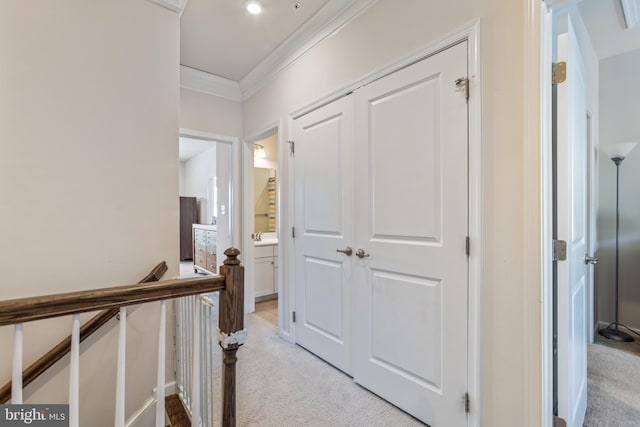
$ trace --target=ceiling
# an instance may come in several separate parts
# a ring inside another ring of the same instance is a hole
[[[181,30],[180,53],[182,65],[232,80],[239,81],[323,7],[331,0],[261,0],[264,7],[262,15],[251,15],[244,9],[244,0],[189,0],[181,16]]]
[[[625,21],[620,0],[584,0],[578,4],[579,9],[590,36],[592,43],[597,54],[600,59],[618,55],[635,50],[640,49],[640,27],[626,29]]]
[[[202,140],[180,136],[179,139],[179,161],[185,161],[199,154],[211,149],[215,148],[215,142],[213,141]]]

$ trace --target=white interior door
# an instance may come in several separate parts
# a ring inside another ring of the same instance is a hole
[[[557,86],[557,221],[558,239],[567,241],[567,260],[558,262],[557,303],[558,351],[558,415],[566,420],[568,427],[582,427],[585,415],[587,392],[587,267],[584,261],[587,250],[587,194],[586,155],[587,149],[585,83],[583,61],[573,28],[569,19],[567,33],[558,36],[558,60],[567,62],[567,80]]]
[[[467,425],[463,396],[467,393],[468,263],[465,247],[468,225],[468,113],[465,91],[457,87],[455,81],[467,76],[467,42],[463,42],[431,57],[363,87],[355,92],[356,136],[356,248],[366,252],[363,258],[354,258],[353,363],[354,379],[360,384],[433,427],[452,427]]]
[[[345,372],[351,373],[350,351],[351,271],[350,256],[337,250],[345,250],[353,241],[353,101],[350,95],[295,120],[295,239],[296,339],[299,344]]]

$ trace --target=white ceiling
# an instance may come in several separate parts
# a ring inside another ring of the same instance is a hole
[[[185,161],[201,153],[211,149],[215,148],[215,142],[211,141],[195,139],[181,136],[179,139],[179,161]]]
[[[626,27],[620,0],[584,0],[578,4],[579,9],[590,36],[593,45],[599,58],[601,59],[618,55],[635,50],[640,49],[640,27],[628,29]]]
[[[244,0],[190,0],[181,16],[181,41],[180,52],[182,65],[239,82],[249,72],[323,7],[330,0],[261,0],[264,7],[263,13],[259,15],[250,15],[244,8]],[[297,9],[293,6],[297,3],[302,6]]]

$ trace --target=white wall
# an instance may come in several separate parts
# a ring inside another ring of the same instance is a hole
[[[33,0],[6,4],[0,16],[0,176],[0,195],[3,207],[0,234],[1,299],[135,283],[160,261],[166,260],[170,267],[166,277],[178,275],[178,193],[179,20],[176,14],[144,0],[66,1]],[[82,345],[80,425],[104,426],[113,424],[115,392],[115,361],[117,339],[113,322]],[[150,395],[155,381],[155,355],[141,351],[157,345],[157,303],[137,308],[129,317],[127,359],[127,413],[140,406]],[[70,318],[25,325],[25,364],[33,360],[70,332]],[[57,403],[67,402],[67,358],[25,391],[26,402]],[[0,327],[0,382],[10,379],[12,329]],[[169,354],[167,381],[172,380],[172,354]]]
[[[245,134],[250,135],[281,119],[285,124],[290,113],[360,78],[369,72],[426,45],[431,41],[477,18],[481,19],[481,54],[483,81],[482,178],[484,258],[482,281],[482,397],[483,425],[494,427],[536,425],[536,421],[525,415],[527,390],[540,384],[527,384],[525,376],[530,367],[526,366],[525,341],[540,331],[524,331],[525,317],[524,268],[523,155],[523,90],[524,2],[500,0],[455,0],[440,6],[420,0],[404,0],[401,8],[395,0],[380,0],[370,9],[289,67],[243,104]],[[285,129],[284,141],[290,137]],[[282,224],[285,229],[292,224]]]
[[[640,74],[640,51],[634,51],[629,53],[604,59],[600,63],[600,108],[601,114],[600,139],[602,147],[618,142],[633,141],[640,142],[640,86],[637,79]],[[620,258],[619,276],[620,322],[628,326],[640,329],[640,239],[640,148],[635,148],[623,162],[620,168]],[[602,152],[599,159],[599,182],[600,194],[598,228],[600,245],[598,255],[598,312],[600,321],[609,322],[614,321],[615,245],[615,164]]]
[[[184,184],[185,184],[185,167],[186,161],[180,161],[179,164],[179,195],[182,196],[186,196]]]
[[[221,135],[236,137],[242,136],[243,125],[242,110],[241,103],[218,97],[182,88],[180,91],[180,128],[205,132],[209,132]]]
[[[191,197],[197,197],[198,201],[198,219],[200,224],[210,224],[213,211],[208,209],[208,200],[210,196],[207,192],[209,179],[216,176],[216,144],[212,142],[211,146],[212,148],[197,155],[185,161],[184,178],[184,196]]]

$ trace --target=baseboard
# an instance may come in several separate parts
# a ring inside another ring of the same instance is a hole
[[[153,395],[146,400],[141,407],[136,410],[127,420],[125,424],[128,427],[146,426],[150,425],[155,424],[155,421],[151,424],[147,421],[148,417],[152,417],[149,419],[155,420],[155,414],[157,388],[153,388]],[[172,380],[172,382],[165,384],[165,396],[175,393],[176,387],[176,382]]]
[[[605,328],[611,324],[611,322],[606,322],[600,321],[598,322],[597,323],[598,328],[597,326],[596,332],[600,330]],[[640,334],[640,328],[637,328],[625,326],[626,327],[631,330],[638,334]]]
[[[256,296],[255,301],[256,303],[271,300],[279,298],[277,293],[275,294],[271,294],[263,296],[257,297]]]

